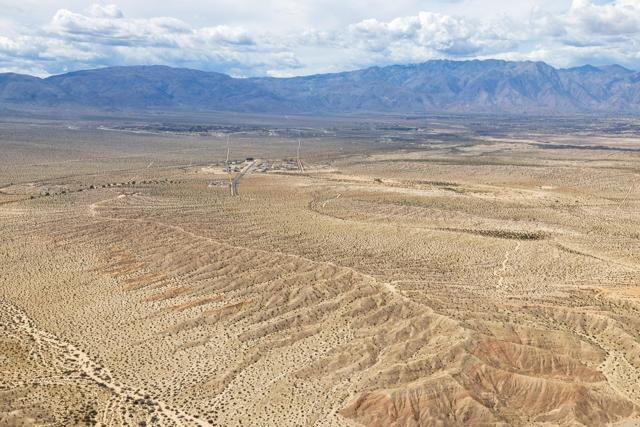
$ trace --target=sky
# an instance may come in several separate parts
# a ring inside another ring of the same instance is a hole
[[[14,72],[43,76],[83,69],[111,66],[160,64],[221,72],[240,77],[257,76],[289,76],[342,71],[368,67],[422,62],[432,59],[495,59],[544,61],[556,67],[617,64],[640,71],[640,0],[277,0],[120,0],[115,3],[78,0],[0,0],[0,72]]]

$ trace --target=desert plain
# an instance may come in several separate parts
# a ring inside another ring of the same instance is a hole
[[[0,122],[0,426],[318,426],[334,427],[503,426],[640,426],[640,121],[632,118],[354,117],[169,116],[136,118],[113,115],[108,118],[3,118]],[[244,171],[235,197],[230,194],[229,181]]]

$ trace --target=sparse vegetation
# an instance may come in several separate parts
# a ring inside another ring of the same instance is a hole
[[[606,146],[637,148],[637,140],[602,130],[601,122],[524,123],[512,118],[499,124],[448,118],[381,119],[378,128],[354,119],[328,124],[321,119],[298,118],[307,130],[303,174],[287,166],[296,152],[298,133],[277,122],[271,134],[262,119],[234,127],[234,155],[267,168],[242,178],[239,196],[230,198],[225,163],[225,134],[211,135],[232,125],[201,125],[175,116],[177,134],[139,134],[82,128],[74,133],[46,121],[43,131],[27,124],[0,123],[0,339],[0,425],[77,425],[324,426],[507,425],[602,425],[634,422],[640,415],[640,239],[640,199],[632,184],[640,181],[640,151],[602,150]],[[552,150],[527,143],[542,138],[568,147]],[[382,140],[397,130],[403,133],[401,143]],[[588,125],[590,134],[573,135]],[[429,130],[427,142],[417,129]]]

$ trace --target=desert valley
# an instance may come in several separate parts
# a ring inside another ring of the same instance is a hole
[[[0,426],[375,426],[640,426],[640,120],[600,116],[536,118],[469,116],[273,116],[254,114],[174,114],[169,116],[54,118],[43,115],[3,118],[0,130]],[[237,195],[231,196],[229,182],[237,178]]]

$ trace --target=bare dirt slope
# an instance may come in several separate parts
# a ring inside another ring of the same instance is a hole
[[[225,174],[212,165],[224,155],[223,138],[213,144],[189,135],[134,137],[145,147],[157,147],[154,153],[125,151],[127,136],[118,133],[119,155],[105,149],[100,160],[90,156],[91,148],[72,144],[51,146],[53,161],[42,158],[41,148],[25,145],[23,127],[2,135],[7,155],[0,193],[0,426],[26,425],[327,426],[640,426],[640,155],[631,139],[598,136],[596,148],[575,148],[574,144],[595,145],[594,139],[558,136],[559,149],[541,148],[535,138],[484,137],[465,144],[450,140],[424,145],[339,149],[339,135],[322,147],[316,139],[302,173],[273,170],[244,176],[237,197],[229,197]],[[281,159],[285,140],[259,146],[261,159]],[[77,158],[77,167],[58,162],[72,151]],[[249,153],[253,143],[247,139],[241,147]]]

